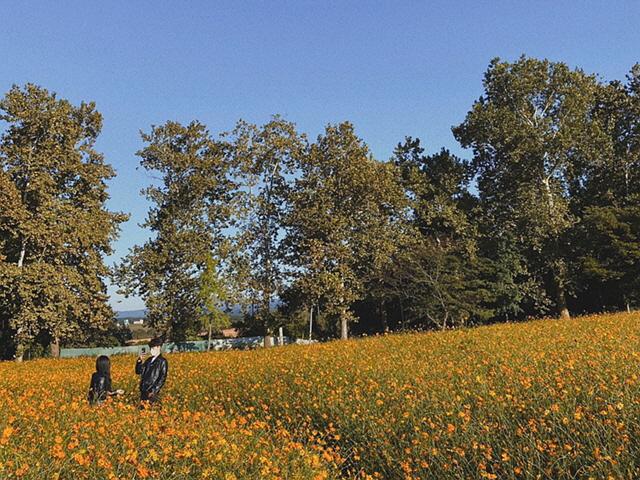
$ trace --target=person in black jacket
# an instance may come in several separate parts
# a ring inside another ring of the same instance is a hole
[[[123,394],[124,390],[112,390],[110,371],[110,362],[109,357],[102,355],[96,359],[96,371],[92,374],[88,398],[89,403],[93,405],[102,403],[109,396]]]
[[[159,401],[159,394],[167,378],[168,366],[168,362],[161,354],[162,340],[159,338],[154,338],[149,343],[151,356],[145,360],[144,355],[140,355],[136,362],[135,370],[136,374],[140,375],[140,389],[141,401],[147,401],[150,403],[155,403]]]

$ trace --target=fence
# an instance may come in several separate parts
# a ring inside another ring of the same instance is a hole
[[[62,348],[60,354],[61,358],[73,358],[83,356],[90,356],[128,354],[140,354],[143,347],[148,349],[147,345],[138,345],[134,346],[125,346],[98,348]],[[264,337],[260,336],[256,337],[247,337],[211,340],[211,345],[210,350],[251,349],[264,346]],[[200,352],[207,351],[207,340],[201,341],[191,341],[176,343],[171,342],[164,344],[162,350],[167,353],[182,352]],[[277,345],[283,344],[298,343],[287,337],[283,337],[281,344],[278,337],[273,337]]]

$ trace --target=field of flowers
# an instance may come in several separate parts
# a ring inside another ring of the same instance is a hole
[[[398,335],[309,346],[293,346],[247,352],[169,354],[170,369],[161,410],[137,410],[133,356],[112,358],[113,387],[126,389],[127,394],[98,408],[89,407],[84,399],[95,359],[47,360],[0,364],[0,478],[38,479],[180,479],[203,478],[239,479],[422,478],[640,478],[640,314],[615,314],[561,321],[549,320],[438,333]]]

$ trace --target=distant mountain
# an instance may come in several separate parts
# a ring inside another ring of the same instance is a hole
[[[142,309],[138,310],[120,311],[116,312],[116,318],[119,319],[129,318],[133,318],[137,319],[146,317],[146,309]]]

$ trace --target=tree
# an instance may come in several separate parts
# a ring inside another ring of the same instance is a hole
[[[483,205],[475,219],[479,228],[478,245],[478,255],[484,265],[483,272],[487,276],[492,297],[490,307],[493,313],[491,321],[512,321],[523,320],[532,316],[544,314],[550,311],[554,305],[536,271],[532,269],[531,265],[514,232],[494,231],[495,222],[484,217],[487,208]]]
[[[202,324],[208,329],[208,338],[207,349],[209,351],[213,332],[219,333],[222,329],[227,328],[230,324],[229,318],[223,310],[224,306],[229,299],[227,290],[218,273],[217,268],[218,263],[212,254],[206,260],[205,267],[200,276],[199,296],[200,302],[200,317]]]
[[[395,150],[393,160],[398,170],[409,208],[407,217],[409,233],[396,239],[401,243],[390,267],[372,290],[399,306],[402,328],[410,326],[445,328],[466,324],[472,321],[484,321],[493,313],[482,304],[487,302],[488,292],[486,281],[480,276],[482,263],[477,254],[477,238],[476,226],[473,220],[478,201],[468,191],[469,179],[468,164],[444,149],[433,155],[425,155],[419,139],[408,137]]]
[[[572,237],[573,255],[577,258],[575,275],[579,277],[579,292],[587,309],[599,310],[611,308],[630,308],[630,304],[640,301],[639,279],[640,225],[640,65],[635,65],[628,76],[627,85],[615,80],[601,89],[596,114],[601,120],[613,146],[612,155],[603,157],[599,164],[583,166],[578,182],[573,187],[573,211],[582,218]]]
[[[398,212],[403,201],[402,191],[397,181],[393,165],[377,162],[370,155],[367,146],[356,136],[352,124],[345,122],[338,125],[329,125],[301,160],[300,175],[296,180],[291,197],[290,209],[286,218],[288,258],[292,265],[295,284],[307,300],[305,310],[322,303],[325,314],[332,315],[338,322],[341,339],[348,337],[348,323],[355,318],[350,305],[363,297],[365,282],[387,265],[396,246],[395,237],[400,219]]]
[[[451,249],[444,249],[437,243],[424,238],[420,238],[408,244],[395,255],[393,265],[387,273],[383,281],[384,291],[391,299],[397,299],[401,310],[401,324],[403,328],[412,327],[446,329],[473,324],[484,323],[492,318],[494,312],[490,307],[494,299],[486,270],[487,264],[483,259],[466,257]]]
[[[464,148],[473,147],[472,173],[476,176],[481,201],[495,221],[491,227],[496,235],[509,232],[519,242],[521,250],[526,252],[529,269],[538,271],[539,278],[548,280],[550,295],[554,298],[558,314],[564,318],[570,317],[566,299],[569,282],[566,237],[577,220],[570,210],[570,186],[574,184],[578,166],[594,165],[610,151],[610,142],[603,130],[601,121],[593,114],[600,86],[595,77],[578,70],[571,70],[564,64],[523,57],[514,63],[502,62],[497,58],[491,62],[484,79],[484,93],[468,113],[464,122],[452,130]]]
[[[470,181],[468,162],[463,161],[445,149],[433,155],[425,155],[420,140],[406,137],[404,144],[398,144],[394,152],[393,160],[399,171],[403,188],[409,204],[409,220],[419,233],[443,246],[456,244],[460,248],[471,254],[475,249],[476,227],[469,217],[477,202],[468,189]]]
[[[609,206],[600,207],[594,206],[586,209],[572,242],[576,263],[575,267],[579,276],[583,305],[590,311],[600,311],[610,309],[630,309],[630,305],[640,303],[640,206],[615,207]]]
[[[28,84],[23,88],[14,85],[0,103],[0,119],[8,124],[0,139],[0,286],[0,307],[4,328],[9,330],[14,346],[16,359],[21,360],[26,347],[37,338],[48,338],[52,355],[58,356],[61,342],[82,337],[87,329],[106,330],[113,320],[113,312],[107,303],[105,280],[109,272],[103,261],[104,256],[111,253],[111,243],[116,237],[120,223],[127,218],[124,214],[107,211],[105,204],[108,198],[106,181],[114,176],[114,170],[93,147],[102,127],[102,119],[94,103],[82,103],[77,107],[36,85]]]
[[[640,64],[635,64],[627,78],[627,85],[617,80],[599,88],[594,117],[598,119],[612,146],[611,151],[604,151],[599,162],[591,164],[586,163],[581,165],[571,191],[577,199],[576,205],[577,209],[583,209],[589,206],[602,206],[622,207],[640,204],[640,141]]]
[[[229,163],[226,157],[226,144],[213,140],[202,123],[195,121],[185,126],[175,122],[168,122],[161,126],[153,126],[150,134],[142,134],[142,140],[148,144],[138,152],[144,169],[161,174],[160,181],[142,191],[152,205],[143,228],[148,228],[155,236],[140,246],[135,246],[117,268],[117,278],[125,294],[139,293],[145,301],[149,323],[166,336],[176,340],[182,340],[199,329],[201,314],[199,297],[202,273],[213,254],[215,260],[225,239],[224,230],[228,227],[233,205],[233,184],[229,176]]]
[[[265,336],[265,345],[270,346],[276,322],[272,308],[284,286],[285,270],[282,247],[282,218],[287,205],[291,182],[296,166],[306,149],[306,139],[297,133],[294,124],[276,116],[268,123],[260,127],[240,121],[230,136],[230,160],[235,169],[236,193],[240,200],[235,225],[237,232],[234,241],[235,276],[240,283],[244,283],[245,304],[257,305],[255,316]]]

